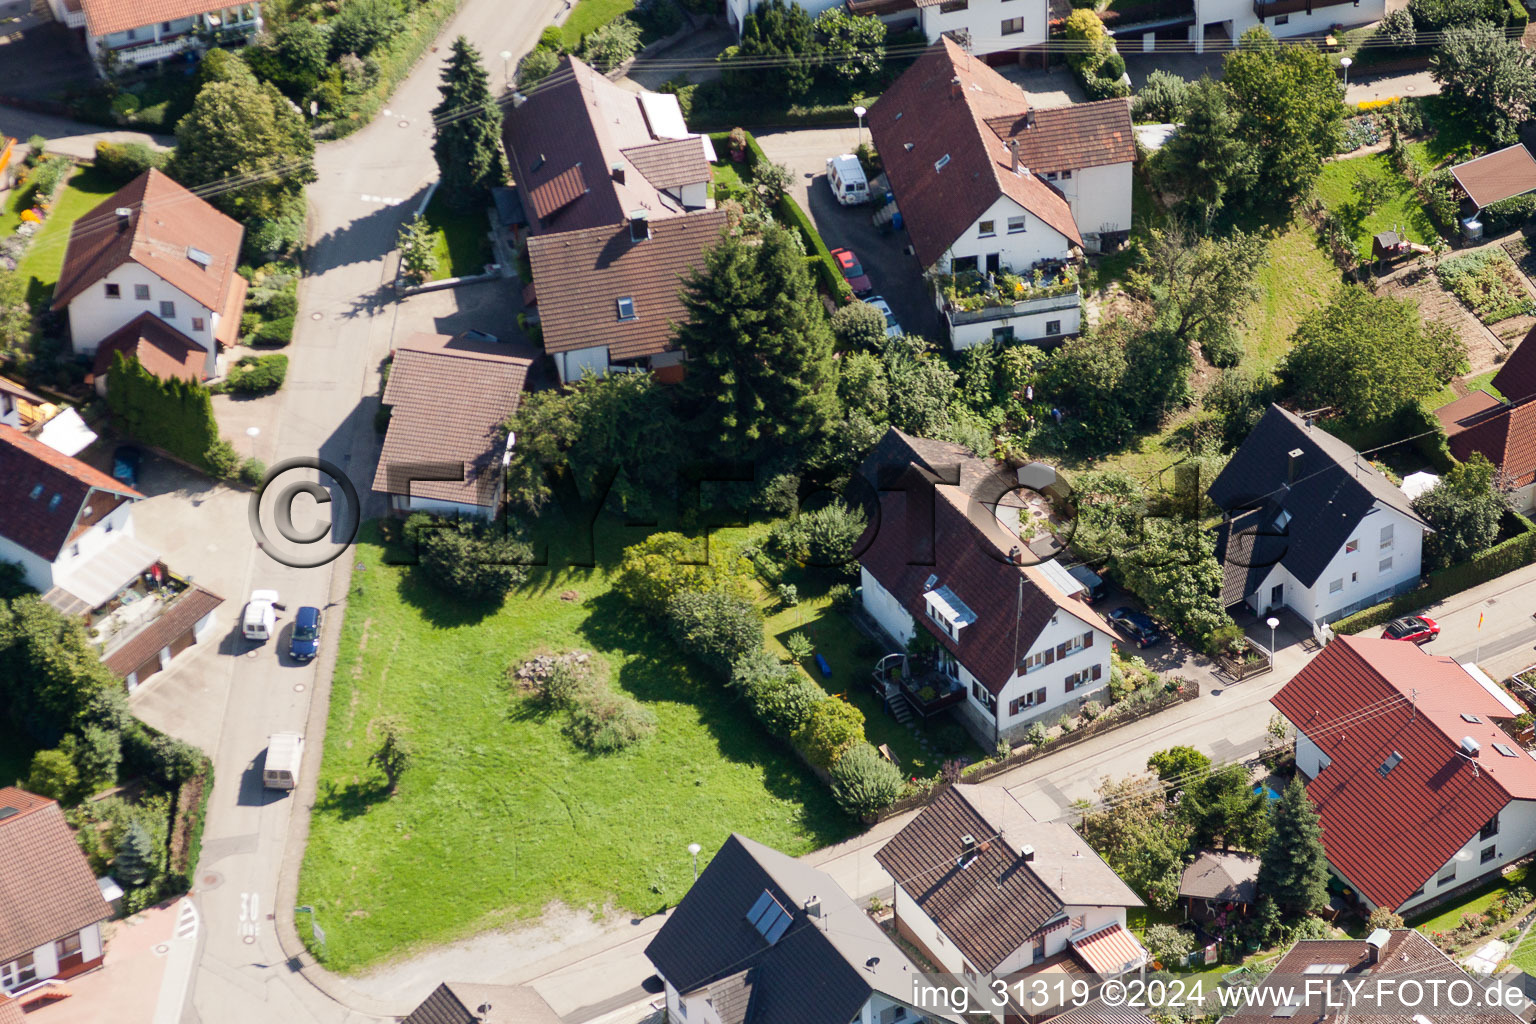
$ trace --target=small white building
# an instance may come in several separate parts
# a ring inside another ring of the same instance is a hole
[[[1322,35],[1332,31],[1381,21],[1386,13],[1386,0],[1194,0],[1194,18],[1187,38],[1197,53],[1209,48],[1226,49],[1250,29],[1263,26],[1275,38],[1284,38],[1301,35]]]
[[[1273,404],[1207,490],[1211,500],[1225,513],[1216,551],[1224,570],[1222,599],[1227,606],[1246,605],[1254,614],[1265,615],[1283,606],[1314,626],[1335,620],[1416,586],[1421,572],[1423,535],[1429,528],[1402,491],[1343,440]]]
[[[1009,994],[1029,991],[1030,977],[1046,971],[1045,978],[1077,973],[1112,978],[1140,968],[1149,956],[1126,925],[1126,908],[1144,906],[1143,902],[1067,823],[1037,821],[1005,788],[957,783],[942,792],[875,854],[876,860],[895,880],[894,910],[897,932],[942,970],[981,993],[993,992],[992,981],[1002,979]]]
[[[372,490],[388,495],[392,513],[426,512],[449,517],[490,518],[499,510],[504,492],[504,470],[515,439],[502,428],[518,408],[531,361],[499,350],[499,344],[445,335],[417,334],[394,350],[382,404],[390,410],[389,422]]]
[[[1052,560],[1026,565],[1019,562],[1036,559],[1019,540],[1016,495],[1022,488],[1019,472],[972,456],[960,446],[912,437],[892,428],[860,470],[861,478],[879,493],[880,516],[858,548],[864,609],[896,643],[891,655],[902,656],[921,631],[934,651],[931,670],[908,660],[887,699],[904,701],[925,716],[951,707],[985,749],[1022,736],[1035,721],[1050,722],[1102,694],[1110,682],[1110,654],[1119,636],[1079,595],[1084,587]]]
[[[0,921],[0,997],[13,996],[27,1006],[26,994],[53,979],[67,979],[101,965],[105,953],[100,925],[114,916],[56,801],[13,787],[0,788],[0,901],[8,908]]]
[[[105,74],[107,64],[145,65],[179,57],[188,53],[199,54],[212,46],[244,45],[261,33],[264,24],[259,2],[227,4],[211,0],[48,0],[48,6],[57,21],[80,32],[98,72]]]
[[[1404,915],[1460,894],[1536,850],[1536,762],[1504,726],[1525,709],[1474,666],[1464,666],[1400,640],[1339,635],[1271,699],[1274,705],[1297,730],[1297,766],[1321,820],[1324,846],[1331,870],[1371,908],[1386,907]]]
[[[934,281],[936,303],[947,321],[952,345],[958,350],[981,341],[1051,340],[1080,330],[1080,293],[1069,265],[1081,252],[1113,248],[1127,237],[1131,226],[1131,184],[1135,147],[1128,102],[1121,99],[1037,110],[1017,86],[945,37],[930,46],[868,112],[870,131],[917,259]]]
[[[97,374],[104,375],[113,350],[141,358],[146,368],[159,375],[203,379],[216,375],[219,348],[236,344],[248,281],[237,272],[244,228],[159,170],[151,168],[73,223],[51,308],[67,312],[74,352],[97,357]]]

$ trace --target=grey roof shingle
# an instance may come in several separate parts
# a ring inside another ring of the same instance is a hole
[[[400,1024],[560,1024],[560,1019],[537,992],[528,986],[455,983],[442,983],[410,1014],[402,1020]],[[478,1012],[482,1006],[487,1008],[484,1014]]]
[[[1234,851],[1201,850],[1183,873],[1179,892],[1180,896],[1229,901],[1251,904],[1256,902],[1256,883],[1259,866],[1259,858],[1251,854]]]
[[[1049,173],[1134,161],[1136,156],[1129,99],[1109,99],[1096,102],[1037,109],[988,118],[987,123],[1003,140],[1017,140],[1022,163],[1033,171]]]
[[[1261,535],[1279,534],[1280,551],[1274,537],[1260,538],[1264,557],[1242,558],[1245,563],[1278,562],[1302,584],[1310,587],[1358,527],[1361,519],[1379,502],[1426,526],[1402,491],[1344,441],[1273,404],[1207,490],[1212,501],[1233,519],[1256,510],[1263,514],[1243,522]],[[1279,525],[1282,511],[1291,517],[1284,526]],[[1293,470],[1290,453],[1300,451]],[[1225,550],[1217,552],[1226,561]]]

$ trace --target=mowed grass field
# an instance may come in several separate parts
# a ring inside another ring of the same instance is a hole
[[[116,187],[106,175],[88,166],[77,169],[59,192],[52,209],[20,260],[18,268],[24,279],[29,278],[29,296],[34,302],[49,299],[60,272],[71,228],[74,222],[114,192]],[[0,216],[0,238],[13,233],[20,223],[22,210],[31,204],[31,190],[23,187],[12,194]]]
[[[334,970],[355,971],[419,948],[535,917],[552,900],[578,908],[647,914],[677,902],[693,879],[687,844],[702,844],[701,864],[735,830],[796,856],[848,836],[855,824],[835,807],[825,787],[784,747],[773,741],[714,677],[677,655],[663,631],[612,593],[604,569],[535,570],[532,581],[498,608],[464,607],[427,588],[409,567],[386,565],[377,530],[370,523],[360,537],[353,588],[343,620],[323,762],[298,901],[315,906],[328,939],[324,961]],[[660,723],[657,735],[619,754],[591,756],[565,735],[566,718],[510,685],[506,671],[536,653],[591,650],[605,662],[610,685],[644,702]],[[391,797],[370,762],[383,715],[398,715],[411,732],[417,759]],[[639,530],[620,530],[607,558],[642,538]]]

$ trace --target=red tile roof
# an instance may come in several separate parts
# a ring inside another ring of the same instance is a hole
[[[1029,109],[1028,99],[1019,88],[979,60],[970,57],[948,37],[940,37],[881,97],[869,112],[869,126],[920,261],[925,267],[937,263],[954,241],[1000,198],[1006,195],[1076,246],[1082,242],[1065,197],[1037,175],[1012,172],[1012,154],[987,120],[1018,117]],[[961,95],[955,96],[952,81],[959,78]]]
[[[60,311],[79,294],[125,263],[138,263],[210,310],[224,310],[234,284],[244,228],[159,170],[148,170],[73,223],[52,307]],[[206,252],[210,259],[206,268],[191,258],[189,250]],[[126,224],[120,223],[115,211],[121,207],[130,211]]]
[[[646,210],[654,220],[683,212],[679,203],[663,194],[637,167],[626,151],[655,142],[643,113],[638,94],[620,88],[579,59],[566,56],[553,71],[505,114],[503,136],[515,182],[531,215],[530,233],[576,230],[621,223],[633,210]],[[622,183],[612,175],[615,165],[624,170]]]
[[[1302,734],[1318,745],[1331,763],[1308,784],[1307,793],[1319,810],[1328,861],[1375,904],[1391,907],[1401,905],[1512,799],[1536,799],[1536,762],[1490,720],[1509,717],[1508,711],[1452,659],[1432,656],[1411,643],[1344,635],[1333,640],[1271,700]],[[1463,738],[1470,736],[1480,745],[1476,769],[1458,750]],[[1379,770],[1395,752],[1402,757],[1384,776]],[[1517,751],[1513,758],[1497,752],[1495,743]],[[1462,719],[1465,713],[1482,719],[1474,723]]]
[[[13,807],[18,813],[0,818],[0,963],[110,918],[113,911],[102,896],[85,856],[81,853],[57,803],[13,787],[0,788],[0,812]]]
[[[249,283],[242,274],[236,273],[231,276],[223,304],[218,311],[220,319],[216,328],[215,339],[221,346],[232,347],[238,342],[241,317]]]
[[[0,991],[0,1024],[25,1024],[25,1015],[20,1003]]]
[[[552,354],[607,344],[610,359],[622,360],[660,353],[672,348],[673,325],[687,318],[681,297],[683,277],[703,264],[705,252],[718,241],[727,222],[725,210],[708,210],[650,222],[650,238],[633,243],[628,224],[533,236],[528,245],[546,351]],[[620,321],[616,302],[621,296],[633,299],[634,317]]]
[[[196,623],[223,603],[223,598],[195,585],[179,595],[151,622],[121,645],[104,656],[103,663],[118,676],[125,677],[147,661],[158,651],[168,646],[194,627]]]
[[[1531,340],[1536,334],[1534,327],[1509,355],[1491,381],[1492,386],[1510,403],[1519,403],[1536,397],[1536,343]]]
[[[1501,406],[1479,417],[1464,417],[1453,432],[1448,429],[1450,450],[1460,461],[1465,461],[1475,452],[1480,452],[1512,479],[1517,486],[1524,486],[1536,480],[1536,400],[1515,406]]]
[[[517,410],[531,360],[508,355],[496,345],[472,342],[448,336],[418,334],[396,349],[382,403],[393,410],[372,489],[379,492],[485,506],[495,505],[501,482],[502,425]],[[432,475],[422,470],[446,462],[463,467],[464,477],[456,480],[411,480],[412,476]]]
[[[232,5],[228,0],[82,0],[89,31],[99,37],[124,30],[221,10]]]
[[[1035,172],[1050,173],[1113,164],[1134,162],[1136,156],[1129,99],[1111,99],[1101,101],[994,116],[986,122],[1002,139],[1018,141],[1021,162]]]
[[[105,376],[112,366],[114,353],[121,352],[126,358],[136,357],[151,374],[164,379],[174,378],[191,381],[206,380],[207,350],[152,313],[146,311],[105,338],[98,347],[92,370],[99,377]]]
[[[1452,167],[1452,174],[1479,209],[1492,204],[1536,189],[1536,161],[1522,143],[1516,144]]]
[[[68,540],[82,508],[94,490],[136,499],[143,495],[81,461],[65,455],[13,427],[0,425],[0,502],[0,534],[51,563],[55,560]]]
[[[1485,418],[1485,414],[1503,407],[1504,403],[1486,390],[1477,389],[1435,410],[1434,414],[1449,436],[1453,436]]]
[[[996,483],[992,463],[972,457],[957,445],[950,465],[964,466],[959,485],[934,484],[931,516],[924,496],[930,490],[916,481],[910,490],[881,489],[880,512],[858,547],[860,564],[942,645],[995,696],[1018,672],[1014,661],[1015,641],[1020,658],[1059,610],[1118,640],[1118,635],[1090,606],[1060,591],[1039,566],[1010,564],[1008,555],[1020,543],[1006,532],[986,501],[996,503],[1010,485]],[[924,595],[936,586],[946,586],[978,616],[962,630],[958,641],[936,628],[929,628]],[[940,467],[929,465],[912,444],[919,441],[894,430],[886,436],[906,443],[911,471],[927,479]],[[866,480],[876,471],[866,462]],[[878,452],[890,450],[884,441]]]

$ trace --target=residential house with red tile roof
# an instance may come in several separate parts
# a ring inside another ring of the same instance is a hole
[[[532,236],[528,245],[545,351],[553,358],[562,383],[580,380],[585,372],[603,374],[612,369],[650,369],[663,381],[681,380],[684,354],[674,346],[674,327],[688,316],[681,297],[684,278],[703,265],[706,251],[719,240],[728,220],[724,210],[704,210],[653,221],[639,217],[628,223]]]
[[[1081,973],[1112,977],[1137,969],[1147,962],[1147,952],[1126,926],[1126,909],[1145,904],[1066,823],[1037,821],[1005,788],[959,783],[944,790],[874,855],[895,882],[894,912],[897,931],[943,971],[964,977],[985,992],[992,978],[1005,979],[1009,991],[1043,972]]]
[[[20,430],[0,424],[0,561],[20,563],[25,582],[40,593],[44,601],[67,615],[84,616],[106,664],[133,689],[164,668],[178,654],[211,635],[221,598],[174,575],[157,553],[136,539],[132,506],[145,495],[76,458],[65,455]]]
[[[518,408],[531,360],[510,355],[502,345],[443,335],[417,334],[395,349],[382,404],[392,411],[372,490],[389,495],[390,510],[404,514],[420,511],[449,515],[493,516],[499,509],[504,490],[503,467],[516,438],[504,434],[503,426]]]
[[[1093,251],[1120,243],[1131,227],[1131,181],[1135,152],[1128,101],[1115,100],[1036,110],[1021,89],[945,36],[928,48],[877,101],[868,114],[870,132],[921,267],[979,287],[979,279],[1007,272],[1046,289],[1024,287],[979,309],[950,299],[936,288],[936,301],[948,320],[952,344],[958,349],[985,341],[1049,339],[1078,332],[1080,295],[1076,287],[1054,288],[1062,269],[1083,248]]]
[[[219,0],[47,0],[55,20],[79,32],[99,73],[105,75],[110,65],[144,65],[182,57],[187,54],[199,55],[212,45],[244,45],[260,33],[264,25],[259,1],[226,4]]]
[[[51,308],[67,312],[74,352],[97,357],[101,349],[139,355],[155,373],[203,379],[216,375],[219,347],[236,344],[248,282],[237,272],[243,227],[160,171],[151,168],[73,223]],[[146,327],[145,315],[161,322]]]
[[[100,924],[114,916],[56,801],[12,787],[0,788],[0,991],[19,998],[38,984],[54,978],[67,978],[99,966],[104,955]]]
[[[1381,638],[1340,635],[1272,698],[1272,703],[1297,730],[1297,765],[1321,820],[1323,843],[1331,869],[1369,908],[1386,907],[1403,913],[1440,902],[1473,886],[1536,849],[1536,761],[1503,727],[1523,709],[1482,673],[1408,643]]]
[[[1536,341],[1534,328],[1509,356],[1490,382],[1497,395],[1485,389],[1475,390],[1436,410],[1434,414],[1446,431],[1451,452],[1458,460],[1465,461],[1475,452],[1486,456],[1509,480],[1514,488],[1511,497],[1516,510],[1526,514],[1536,510]]]
[[[1074,711],[1109,686],[1111,648],[1120,636],[1079,596],[1084,588],[1050,556],[1043,559],[1020,540],[1021,502],[1026,471],[975,458],[960,446],[912,437],[892,428],[858,473],[879,512],[854,551],[860,566],[863,610],[890,636],[890,651],[877,668],[890,703],[906,703],[925,717],[952,708],[985,749],[1022,736],[1033,722]],[[926,634],[935,650],[930,669],[904,653],[918,633]]]

